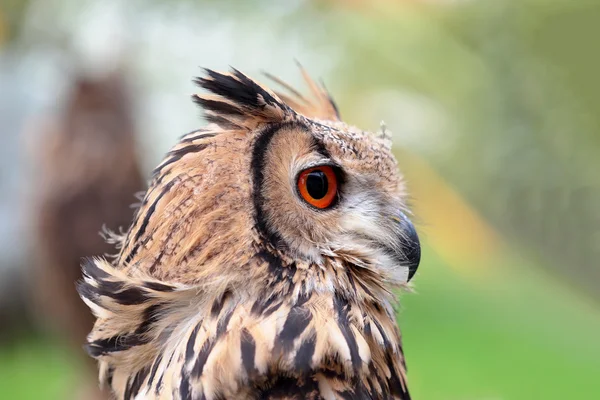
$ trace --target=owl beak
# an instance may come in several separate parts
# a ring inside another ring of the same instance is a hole
[[[394,219],[400,226],[399,248],[398,257],[400,258],[402,265],[408,268],[408,275],[407,282],[411,280],[418,268],[420,261],[421,255],[420,240],[413,224],[403,212],[400,212],[398,217],[394,217]]]

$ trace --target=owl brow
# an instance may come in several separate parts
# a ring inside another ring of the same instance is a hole
[[[327,131],[333,131],[340,132],[340,129],[339,129],[334,126],[324,124],[319,122],[315,120],[310,120],[309,122],[310,124],[323,129]]]
[[[341,167],[339,164],[332,160],[327,158],[328,159],[320,159],[309,162],[301,166],[302,171],[303,170],[311,168],[320,167],[327,167],[325,166],[331,167],[335,169],[341,169]]]
[[[331,155],[329,151],[327,149],[322,141],[313,135],[311,135],[311,148],[325,158],[329,160],[331,159]]]

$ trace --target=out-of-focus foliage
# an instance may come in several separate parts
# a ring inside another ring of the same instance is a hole
[[[424,120],[421,124],[435,124],[429,136],[408,133],[407,147],[417,149],[497,227],[508,241],[538,258],[541,264],[599,298],[596,284],[600,279],[598,260],[600,248],[600,134],[600,83],[596,71],[600,70],[600,54],[594,50],[594,37],[600,36],[600,3],[560,1],[544,2],[528,0],[519,2],[495,1],[475,1],[453,8],[387,6],[362,13],[348,12],[337,33],[346,43],[345,59],[338,76],[351,76],[354,96],[345,102],[354,104],[367,93],[383,91],[389,96],[380,98],[387,116],[382,116],[394,130],[394,121],[412,128],[398,119],[409,98]],[[368,110],[369,118],[381,114],[378,110]],[[437,127],[434,119],[441,119],[442,127]]]
[[[424,243],[423,263],[415,280],[416,293],[402,295],[398,314],[404,337],[411,389],[415,399],[589,399],[599,395],[600,349],[596,333],[600,332],[600,141],[600,57],[595,43],[600,34],[600,2],[592,0],[341,1],[335,0],[271,2],[267,1],[113,0],[32,0],[0,4],[0,31],[6,40],[0,58],[0,110],[4,142],[11,144],[29,116],[56,108],[64,99],[75,66],[100,73],[119,64],[131,71],[135,81],[136,120],[141,129],[140,153],[149,171],[178,136],[202,125],[189,96],[198,65],[221,69],[230,64],[255,76],[266,69],[297,85],[300,80],[292,58],[298,58],[311,73],[323,78],[339,104],[344,120],[374,131],[382,118],[394,135],[394,145],[408,185]],[[47,338],[22,340],[0,348],[0,397],[36,399],[53,392],[59,398],[78,379],[76,359]],[[3,175],[2,188],[30,190],[19,169]],[[21,215],[4,210],[21,205],[2,201],[1,215]],[[11,165],[14,151],[5,151],[2,166]],[[0,260],[0,268],[16,262]],[[40,385],[30,386],[32,375]],[[18,265],[26,265],[26,254]]]
[[[19,28],[19,24],[23,17],[23,15],[27,8],[28,2],[27,0],[3,0],[3,1],[0,7],[0,48],[3,43],[13,38],[17,35]]]

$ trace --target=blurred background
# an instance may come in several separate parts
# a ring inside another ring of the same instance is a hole
[[[136,193],[144,189],[149,172],[180,135],[202,126],[201,113],[189,98],[200,66],[226,70],[230,64],[254,77],[266,69],[295,85],[302,85],[294,59],[298,59],[314,77],[323,79],[337,101],[344,120],[368,130],[377,130],[382,119],[393,133],[394,149],[407,180],[424,247],[423,262],[414,281],[416,293],[402,294],[398,314],[404,337],[411,391],[415,400],[600,399],[600,51],[600,2],[596,0],[352,0],[228,1],[144,0],[0,0],[0,399],[103,399],[96,387],[95,367],[80,348],[92,322],[73,291],[80,256],[115,253],[98,232],[128,228]]]

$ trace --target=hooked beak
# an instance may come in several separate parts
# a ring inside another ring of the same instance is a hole
[[[400,225],[399,245],[399,249],[396,253],[397,258],[399,259],[402,265],[408,268],[408,275],[407,282],[411,280],[418,268],[421,256],[420,241],[417,233],[413,224],[404,213],[400,212],[398,217],[393,219]]]

